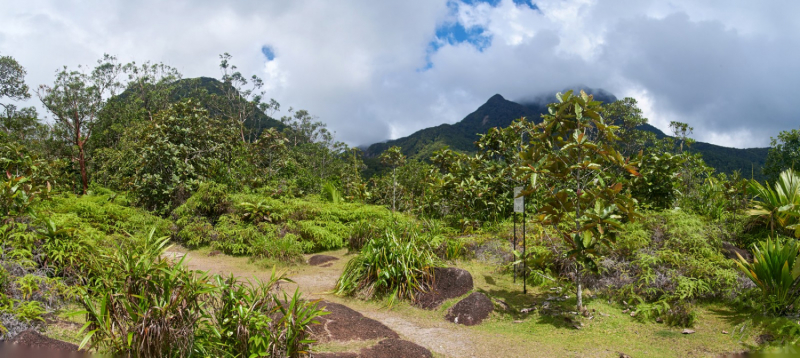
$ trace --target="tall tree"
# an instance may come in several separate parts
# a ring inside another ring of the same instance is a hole
[[[117,78],[120,72],[121,67],[113,56],[105,55],[103,59],[99,60],[97,66],[90,71],[79,65],[78,70],[71,71],[65,66],[56,76],[53,86],[41,85],[36,93],[47,110],[52,113],[56,121],[61,125],[68,135],[72,144],[77,147],[78,153],[77,161],[79,165],[83,194],[87,192],[89,179],[87,170],[85,148],[92,135],[93,129],[99,114],[109,98],[114,96],[121,85]]]
[[[582,291],[582,269],[597,271],[598,248],[602,245],[611,245],[621,227],[620,220],[623,216],[632,217],[635,213],[635,202],[630,196],[625,194],[621,182],[614,182],[617,178],[608,174],[610,169],[620,166],[634,175],[639,175],[636,171],[615,148],[617,126],[608,126],[600,114],[602,109],[601,104],[582,91],[578,97],[569,92],[557,94],[558,102],[547,105],[549,114],[543,116],[543,122],[535,127],[529,149],[520,153],[530,178],[538,180],[529,180],[528,194],[541,190],[547,191],[535,217],[542,225],[550,225],[563,239],[569,249],[568,256],[574,260],[578,310],[583,310]],[[547,185],[536,186],[543,178]]]
[[[24,78],[27,73],[23,66],[20,65],[13,57],[7,56],[0,56],[0,99],[23,100],[30,98],[29,88],[25,83]],[[8,110],[8,104],[0,103],[4,110]]]

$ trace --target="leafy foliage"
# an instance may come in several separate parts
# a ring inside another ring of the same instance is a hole
[[[792,229],[797,228],[796,236],[800,236],[800,227],[797,226],[800,215],[800,177],[791,168],[781,173],[774,185],[774,189],[768,185],[763,185],[755,181],[751,181],[748,189],[755,198],[752,203],[752,209],[748,212],[751,216],[755,216],[762,220],[770,229],[774,236],[776,229]]]

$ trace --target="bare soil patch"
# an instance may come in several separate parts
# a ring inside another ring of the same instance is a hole
[[[470,292],[473,288],[473,279],[471,275],[468,271],[462,269],[451,267],[446,268],[434,268],[434,284],[430,291],[426,292],[417,293],[415,305],[425,309],[435,309],[446,300],[458,297]]]

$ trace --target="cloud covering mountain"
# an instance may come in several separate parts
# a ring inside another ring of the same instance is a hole
[[[32,86],[53,81],[54,71],[64,65],[91,64],[105,53],[115,54],[123,61],[161,61],[178,68],[187,77],[218,74],[218,53],[230,52],[242,73],[262,76],[267,84],[268,94],[286,107],[305,108],[335,129],[339,139],[354,144],[365,144],[406,135],[425,127],[458,121],[496,92],[515,101],[576,84],[606,89],[618,97],[636,96],[653,125],[665,131],[671,119],[693,124],[697,140],[734,147],[764,146],[781,130],[797,128],[800,108],[790,96],[800,79],[800,23],[792,19],[800,10],[800,3],[789,1],[617,1],[591,0],[530,2],[521,0],[287,1],[114,1],[0,0],[0,53],[16,57],[29,71],[28,81]]]

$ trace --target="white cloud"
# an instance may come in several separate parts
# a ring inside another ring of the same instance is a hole
[[[410,133],[421,128],[458,121],[497,92],[511,99],[527,98],[578,84],[607,89],[619,96],[635,94],[652,123],[665,131],[670,119],[693,124],[698,139],[737,147],[763,145],[780,130],[795,128],[800,109],[788,97],[800,75],[798,52],[800,24],[792,18],[800,6],[791,1],[775,6],[749,1],[718,2],[634,0],[546,0],[535,3],[538,10],[511,0],[502,0],[495,6],[479,2],[472,5],[453,0],[363,1],[187,1],[73,1],[39,0],[20,2],[0,0],[0,53],[14,56],[28,69],[30,86],[51,82],[55,70],[63,65],[91,64],[104,53],[116,54],[122,61],[158,61],[177,67],[187,77],[219,75],[217,54],[230,52],[243,74],[257,74],[265,79],[269,95],[288,107],[308,109],[338,133],[339,138],[353,144],[365,144]],[[482,29],[492,42],[480,50],[468,42],[438,41],[437,51],[430,51],[438,26],[457,22],[467,29]],[[274,50],[276,58],[268,62],[260,51],[265,44]]]

